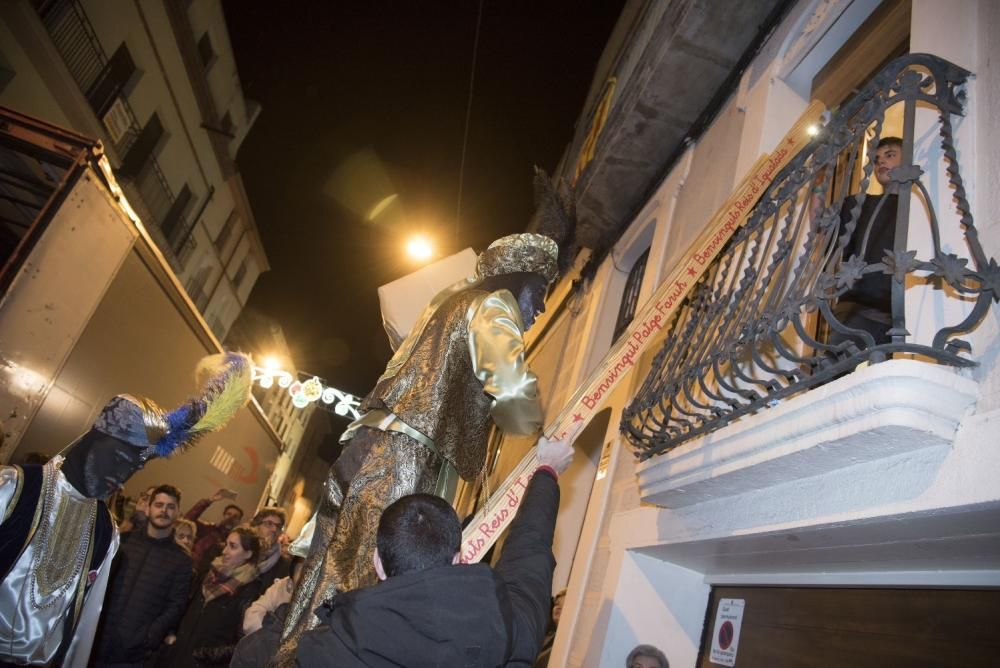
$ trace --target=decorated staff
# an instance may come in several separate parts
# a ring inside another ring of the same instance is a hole
[[[203,381],[201,395],[166,413],[148,399],[119,394],[105,405],[91,429],[43,466],[0,466],[0,638],[0,661],[23,665],[86,666],[100,614],[111,564],[118,546],[118,532],[104,501],[151,459],[168,456],[192,446],[203,435],[222,428],[250,397],[252,364],[241,353],[209,356],[200,361],[196,374]]]

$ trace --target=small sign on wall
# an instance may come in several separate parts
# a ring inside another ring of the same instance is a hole
[[[735,666],[741,625],[745,606],[745,599],[720,599],[713,631],[710,661],[715,664],[727,666]]]

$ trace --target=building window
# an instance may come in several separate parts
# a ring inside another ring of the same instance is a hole
[[[177,195],[161,225],[162,231],[174,253],[179,253],[187,240],[186,236],[190,233],[187,225],[186,214],[193,201],[193,196],[186,182]]]
[[[863,87],[868,80],[892,59],[909,52],[911,16],[911,0],[887,0],[878,7],[840,48],[824,67],[813,78],[810,98],[822,101],[829,108],[837,107]]]
[[[208,32],[205,32],[198,41],[198,51],[203,68],[208,69],[215,59],[215,53],[212,45],[210,36]]]
[[[244,257],[233,279],[234,290],[235,288],[238,292],[247,274],[247,266],[248,264],[247,257]]]
[[[0,51],[0,93],[2,93],[8,84],[13,80],[16,75],[16,72],[2,51]]]
[[[875,10],[816,75],[812,83],[811,98],[824,102],[828,108],[839,107],[862,88],[890,61],[909,52],[909,27],[911,23],[911,0],[887,0]],[[850,194],[860,192],[864,165],[869,159],[866,141],[853,156],[854,162],[850,183],[844,184],[851,157],[850,151],[845,151],[838,161],[827,192],[834,193],[846,186]],[[880,136],[903,136],[902,104],[895,104],[886,109]],[[874,177],[869,188],[869,194],[881,192]],[[874,128],[869,128],[868,138],[874,137]]]
[[[226,329],[218,314],[214,314],[209,319],[208,323],[213,333],[220,341],[224,339],[226,331]]]
[[[615,341],[622,334],[634,318],[649,253],[648,247],[635,262],[630,271],[626,283],[615,327],[613,338]]]
[[[202,266],[196,274],[191,279],[187,287],[187,291],[199,312],[204,313],[209,301],[208,296],[205,292],[205,287],[211,274],[212,270],[210,266]]]
[[[91,86],[85,93],[91,107],[99,118],[103,118],[117,98],[124,95],[127,87],[137,73],[136,66],[124,41],[116,50],[105,64]]]
[[[214,243],[218,252],[223,253],[225,248],[235,229],[238,217],[238,215],[233,209],[216,238]]]
[[[164,136],[164,128],[158,114],[154,112],[128,148],[117,173],[127,179],[135,178],[154,156],[160,143]]]

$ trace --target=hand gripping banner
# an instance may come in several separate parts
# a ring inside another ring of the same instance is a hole
[[[824,109],[821,103],[813,102],[772,153],[759,158],[729,198],[710,220],[706,227],[635,318],[602,361],[579,388],[555,420],[543,431],[548,438],[574,438],[603,407],[604,402],[622,382],[656,337],[662,326],[668,323],[676,310],[713,260],[738,228],[745,223],[757,202],[780,170],[812,140],[807,128],[818,123]],[[536,449],[532,448],[477,514],[463,533],[462,557],[465,563],[478,562],[513,520],[529,481],[537,466]]]

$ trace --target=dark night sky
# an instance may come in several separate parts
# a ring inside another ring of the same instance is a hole
[[[449,2],[254,2],[224,0],[226,16],[245,96],[262,104],[263,111],[240,150],[238,161],[271,266],[255,285],[248,307],[276,319],[283,326],[298,368],[321,375],[333,385],[358,394],[367,393],[391,354],[378,312],[377,287],[417,268],[404,254],[405,240],[412,231],[425,231],[444,256],[470,245],[479,252],[494,238],[526,228],[532,211],[532,164],[552,172],[571,138],[599,57],[623,5],[623,0],[569,3],[486,0],[483,9],[458,240],[454,236],[460,160],[478,3],[472,0]],[[398,198],[391,225],[366,222],[331,193],[331,178],[359,150],[377,156]]]

